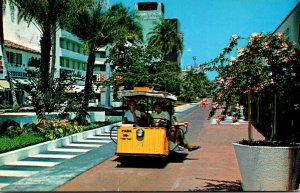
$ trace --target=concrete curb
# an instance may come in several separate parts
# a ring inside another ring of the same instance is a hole
[[[109,132],[111,127],[120,125],[122,123],[120,122],[98,128],[91,130],[85,131],[81,133],[78,133],[58,139],[41,143],[23,148],[4,153],[0,154],[0,166],[3,165],[13,162],[21,160],[34,155],[38,154],[42,152],[48,151],[52,149],[60,147],[65,146],[73,142],[90,137],[96,135],[101,134],[105,132]],[[200,103],[194,103],[190,104],[187,104],[176,107],[175,106],[175,110],[179,117],[183,116],[182,113],[183,113],[189,109],[193,109]]]
[[[73,142],[90,137],[95,135],[104,133],[105,132],[109,132],[111,127],[115,126],[120,125],[120,121],[119,123],[116,123],[102,127],[82,132],[83,133],[78,133],[58,139],[41,143],[23,148],[0,154],[0,166],[8,163],[17,161],[40,153],[43,152],[56,148],[60,147],[65,146]]]

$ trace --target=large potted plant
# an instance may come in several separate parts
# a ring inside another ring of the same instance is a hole
[[[244,191],[285,191],[298,189],[299,185],[300,154],[299,141],[299,120],[300,88],[300,53],[295,44],[288,41],[282,33],[274,34],[258,34],[254,33],[248,38],[242,38],[236,35],[233,35],[230,43],[219,56],[206,64],[207,70],[215,70],[219,73],[215,82],[216,86],[214,100],[222,104],[231,104],[236,97],[240,99],[247,99],[245,103],[247,109],[248,125],[248,139],[239,141],[233,143],[242,179],[242,186]],[[252,137],[252,127],[253,125],[267,138],[263,141],[254,141]],[[243,39],[248,41],[245,47],[237,49],[237,53],[234,58],[232,54],[238,44],[238,41]]]

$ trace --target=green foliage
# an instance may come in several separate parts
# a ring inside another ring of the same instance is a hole
[[[149,37],[147,48],[147,50],[151,52],[155,52],[159,53],[161,60],[166,55],[175,51],[175,53],[181,53],[183,50],[183,44],[181,36],[178,31],[177,28],[177,23],[175,22],[169,21],[171,20],[162,19],[161,21],[157,23],[152,32],[150,32],[146,35]]]
[[[208,79],[204,73],[200,73],[192,70],[188,71],[183,75],[182,86],[182,91],[180,97],[181,100],[188,102],[194,101],[197,97],[199,98],[203,98],[207,97],[211,95],[212,85],[212,84]]]
[[[126,47],[115,46],[112,50],[109,59],[115,65],[117,70],[114,71],[111,78],[105,82],[105,85],[113,85],[114,89],[114,100],[116,100],[118,88],[123,85],[127,89],[132,89],[137,86],[141,87],[145,86],[158,90],[170,92],[179,95],[180,85],[180,68],[178,62],[164,61],[160,61],[160,62],[149,59],[149,54],[145,50],[138,46]],[[122,50],[123,54],[121,58],[119,56],[119,51]]]
[[[27,133],[29,134],[15,136],[12,138],[5,136],[0,137],[0,153],[2,153],[25,147],[28,146],[46,141],[46,140],[43,136],[39,136],[33,133]]]
[[[74,122],[80,125],[88,125],[88,117],[90,116],[88,112],[86,111],[88,110],[83,109],[79,109],[76,113],[76,115],[73,121]]]
[[[94,8],[84,11],[73,18],[67,27],[71,32],[84,41],[85,45],[85,52],[89,55],[88,59],[86,76],[84,96],[84,101],[82,107],[87,110],[88,106],[88,102],[90,99],[91,88],[92,82],[92,77],[94,68],[95,58],[95,53],[97,48],[105,46],[109,44],[125,45],[127,37],[136,37],[133,35],[137,35],[137,38],[141,33],[141,29],[138,23],[135,22],[133,13],[130,13],[128,9],[121,4],[117,4],[113,5],[110,9],[103,13],[101,2],[94,7]]]
[[[70,74],[62,73],[61,77],[55,79],[55,84],[51,85],[53,86],[47,90],[43,91],[39,89],[38,90],[41,79],[41,73],[37,70],[35,71],[28,71],[30,84],[24,84],[20,82],[16,82],[16,87],[21,89],[28,93],[32,98],[32,104],[34,107],[34,109],[37,113],[38,118],[43,119],[45,118],[45,113],[48,112],[59,111],[66,107],[65,105],[69,106],[74,105],[72,102],[74,98],[74,95],[71,95],[66,92],[67,89],[72,88],[72,85],[76,84],[78,80],[72,77]],[[80,99],[78,96],[76,102],[80,104]]]
[[[76,133],[100,127],[111,124],[117,122],[115,121],[96,122],[85,126],[78,126],[76,123],[68,122],[65,120],[59,120],[54,119],[47,121],[39,121],[36,125],[35,123],[29,124],[24,124],[22,131],[26,131],[24,133],[20,133],[17,135],[4,135],[0,136],[0,153],[2,153],[32,145],[46,141],[55,139]],[[16,127],[11,125],[7,127]]]

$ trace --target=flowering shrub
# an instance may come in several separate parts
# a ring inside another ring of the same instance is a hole
[[[46,138],[51,140],[59,138],[83,131],[83,126],[78,126],[77,122],[74,123],[74,124],[65,119],[62,120],[54,119],[53,118],[49,120],[39,119],[36,125],[36,129],[37,131],[42,133]]]
[[[275,34],[267,33],[269,34],[254,33],[248,38],[242,38],[237,35],[232,35],[230,43],[228,47],[224,48],[223,52],[216,58],[205,64],[207,70],[215,70],[219,73],[214,83],[216,87],[214,94],[214,100],[221,104],[226,103],[231,104],[233,99],[247,95],[250,97],[256,93],[264,93],[264,95],[272,96],[280,98],[279,102],[285,112],[290,111],[289,107],[296,109],[300,101],[299,93],[300,87],[300,53],[296,46],[296,43],[292,43],[281,33]],[[244,39],[249,40],[245,47],[237,49],[237,54],[234,56],[230,55],[238,44],[238,41]]]

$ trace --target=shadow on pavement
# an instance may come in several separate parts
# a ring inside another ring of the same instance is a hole
[[[133,157],[128,157],[122,156],[124,157],[119,157],[113,160],[118,162],[120,163],[116,166],[118,167],[131,168],[162,168],[166,167],[167,164],[171,162],[178,163],[183,163],[183,162],[186,158],[188,154],[184,153],[171,152],[169,156],[165,158],[159,157],[137,157],[131,156]]]
[[[196,189],[191,189],[188,191],[199,192],[214,192],[218,191],[231,192],[241,192],[243,191],[241,183],[239,180],[235,181],[225,181],[209,179],[197,178],[195,179],[198,179],[206,181],[206,184],[203,188],[199,189],[195,188]]]

